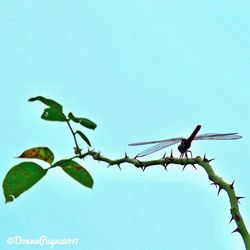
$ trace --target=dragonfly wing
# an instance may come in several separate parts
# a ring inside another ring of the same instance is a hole
[[[194,138],[194,140],[233,140],[242,138],[242,136],[241,136],[237,133],[227,133],[223,134],[213,133],[209,133],[205,134],[199,135]]]
[[[136,146],[149,144],[162,143],[166,142],[167,143],[172,143],[172,142],[174,143],[169,145],[172,145],[178,142],[179,142],[183,139],[186,139],[183,137],[178,137],[176,138],[161,140],[150,141],[140,142],[128,144],[130,146]]]
[[[138,157],[142,157],[150,154],[155,152],[172,145],[177,143],[181,141],[181,139],[177,139],[179,140],[174,140],[165,142],[161,142],[143,151],[136,156]]]

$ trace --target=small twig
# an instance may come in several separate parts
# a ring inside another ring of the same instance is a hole
[[[75,144],[76,148],[78,151],[79,156],[82,157],[81,149],[79,148],[78,143],[76,138],[75,133],[69,121],[68,120],[66,121],[69,128],[71,132],[74,139]]]

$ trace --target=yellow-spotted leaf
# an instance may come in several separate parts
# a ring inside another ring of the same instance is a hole
[[[30,188],[40,180],[47,172],[47,170],[42,168],[38,164],[31,162],[23,162],[19,164],[10,169],[6,175],[3,182],[3,190],[6,202],[10,202],[21,195],[24,192]]]
[[[81,184],[87,187],[92,188],[93,186],[93,180],[91,176],[87,170],[76,162],[72,160],[70,160],[64,159],[66,160],[61,160],[54,165],[60,166],[69,176],[70,176]]]
[[[54,155],[52,151],[47,147],[35,147],[30,149],[29,149],[23,152],[18,158],[33,158],[42,160],[49,163],[50,164],[52,163],[54,159]]]

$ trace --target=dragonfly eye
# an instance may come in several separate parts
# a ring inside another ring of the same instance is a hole
[[[186,150],[185,149],[183,146],[183,145],[182,141],[181,143],[178,147],[179,152],[181,153],[185,153]]]

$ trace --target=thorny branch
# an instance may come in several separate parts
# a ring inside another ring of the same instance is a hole
[[[229,224],[234,220],[237,226],[235,230],[232,233],[236,232],[240,234],[244,242],[246,250],[250,250],[250,236],[240,213],[239,206],[239,200],[246,197],[237,196],[234,189],[234,181],[230,184],[226,182],[220,177],[216,175],[210,164],[213,159],[208,160],[205,155],[202,159],[200,156],[193,158],[174,158],[171,150],[171,156],[167,157],[165,153],[162,158],[155,160],[144,161],[140,161],[137,157],[131,158],[125,152],[125,156],[122,158],[113,160],[106,157],[101,154],[101,153],[94,150],[89,150],[85,153],[81,153],[81,150],[78,145],[75,133],[69,122],[67,122],[73,136],[75,144],[75,156],[69,159],[78,158],[83,159],[88,156],[90,156],[95,160],[108,163],[108,167],[116,165],[121,169],[121,164],[126,163],[130,164],[145,171],[148,167],[152,166],[161,165],[167,170],[167,167],[171,164],[178,165],[182,166],[183,171],[187,165],[192,165],[197,171],[196,165],[198,165],[204,169],[207,174],[208,178],[212,183],[218,190],[217,195],[220,195],[221,190],[225,190],[229,198],[230,204],[230,208],[231,218]],[[57,165],[53,165],[51,168],[55,167]]]
[[[217,195],[220,195],[221,190],[225,190],[229,198],[230,204],[230,208],[231,218],[230,223],[234,220],[237,226],[235,230],[232,233],[238,232],[243,239],[246,249],[250,250],[250,236],[240,213],[239,206],[239,200],[245,197],[236,195],[234,187],[234,181],[230,184],[226,182],[220,177],[216,175],[210,163],[213,159],[209,160],[204,156],[203,158],[199,157],[191,158],[174,158],[171,151],[171,156],[167,157],[165,155],[161,158],[156,160],[141,161],[135,157],[133,158],[129,157],[126,153],[123,158],[113,160],[106,157],[101,154],[101,153],[94,150],[88,150],[87,152],[82,154],[79,158],[83,159],[88,156],[92,157],[96,161],[108,163],[108,167],[117,165],[121,170],[121,164],[126,163],[130,164],[145,171],[148,167],[157,165],[161,165],[167,170],[170,164],[178,165],[182,166],[184,170],[187,165],[192,165],[196,169],[197,164],[204,169],[207,174],[208,178],[212,183],[218,190]]]

